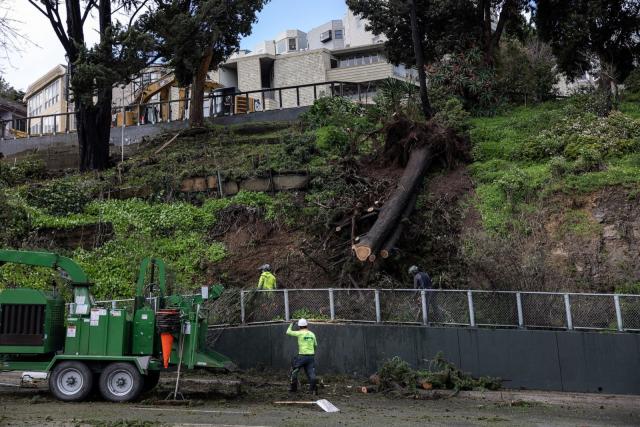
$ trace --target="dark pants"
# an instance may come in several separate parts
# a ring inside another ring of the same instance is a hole
[[[298,355],[293,358],[292,363],[292,370],[290,379],[291,383],[290,391],[297,391],[298,381],[298,375],[301,368],[304,368],[307,377],[309,381],[310,391],[315,392],[316,388],[315,359],[313,355]]]

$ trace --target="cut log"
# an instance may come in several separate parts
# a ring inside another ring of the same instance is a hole
[[[360,389],[361,392],[365,394],[374,393],[377,391],[377,387],[375,386],[361,386]]]
[[[415,148],[411,153],[409,160],[393,194],[380,210],[378,217],[373,226],[367,234],[363,236],[360,240],[354,247],[354,251],[357,258],[361,261],[366,261],[375,253],[380,249],[386,240],[393,232],[401,217],[404,210],[421,182],[425,172],[431,161],[431,150],[429,146]]]
[[[408,221],[415,207],[416,202],[418,194],[417,188],[413,194],[411,198],[405,207],[397,226],[382,246],[382,248],[380,252],[380,256],[385,259],[389,258],[393,252],[395,245],[401,236],[405,225]]]
[[[380,385],[381,381],[380,382],[380,377],[376,374],[372,374],[369,378],[369,382],[372,384],[376,385]]]

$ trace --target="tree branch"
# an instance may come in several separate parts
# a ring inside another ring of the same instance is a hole
[[[81,19],[81,23],[83,26],[88,16],[91,11],[97,4],[97,0],[90,0],[88,3],[84,12]]]

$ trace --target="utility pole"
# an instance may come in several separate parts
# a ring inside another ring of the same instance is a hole
[[[125,117],[125,100],[124,91],[125,87],[124,83],[121,87],[122,91],[122,119],[121,140],[121,163],[124,162],[124,139]]]

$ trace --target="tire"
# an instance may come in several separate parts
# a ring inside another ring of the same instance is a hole
[[[144,378],[144,383],[142,392],[144,393],[148,392],[152,390],[158,385],[160,378],[160,371],[155,371],[149,370],[147,375]]]
[[[63,361],[55,366],[50,377],[49,382],[50,391],[57,399],[68,402],[77,402],[86,399],[91,392],[93,387],[93,373],[86,364],[76,361]]]
[[[105,368],[100,376],[99,387],[100,392],[104,399],[114,402],[126,402],[134,400],[139,396],[143,389],[144,381],[142,376],[136,367],[129,363],[112,363]]]

